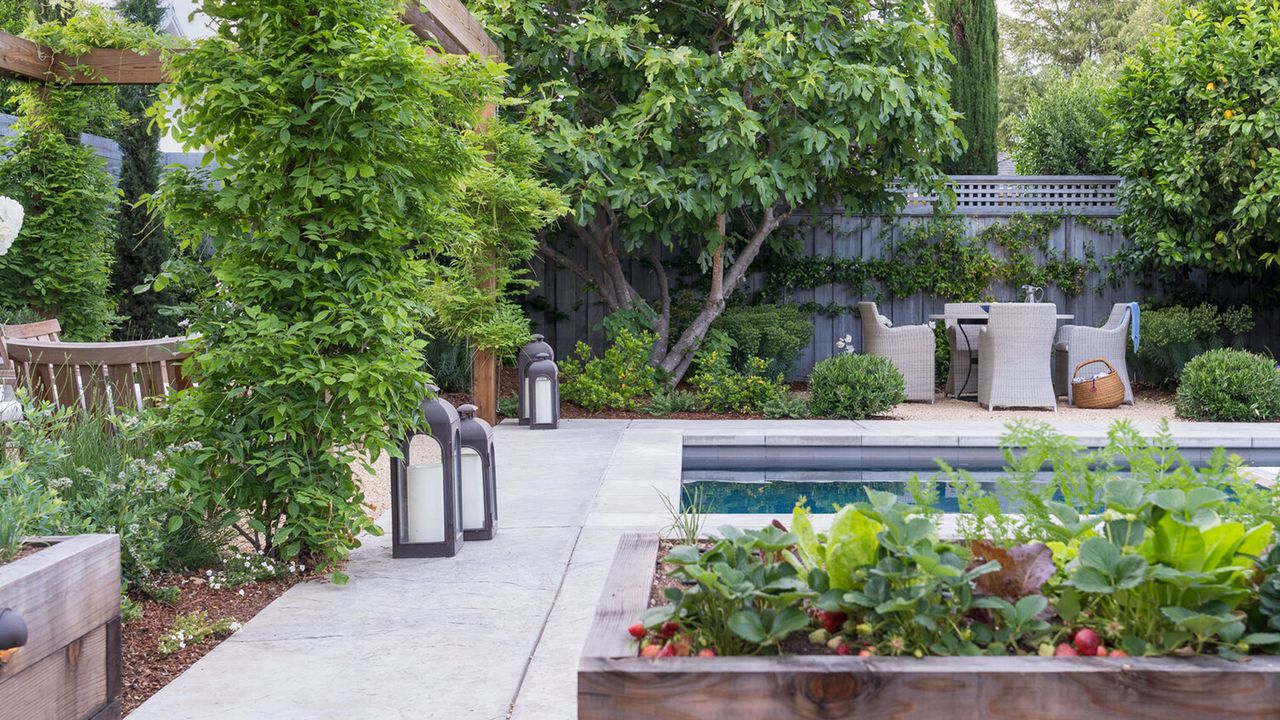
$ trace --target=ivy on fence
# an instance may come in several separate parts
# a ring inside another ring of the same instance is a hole
[[[887,255],[860,258],[799,256],[794,253],[771,255],[762,268],[765,280],[757,301],[774,302],[785,300],[792,292],[839,284],[854,294],[881,300],[887,297],[905,297],[920,293],[958,301],[991,299],[991,286],[998,282],[1060,288],[1069,297],[1086,292],[1088,275],[1100,269],[1092,245],[1085,245],[1083,258],[1075,258],[1050,246],[1050,232],[1064,220],[1061,215],[1017,215],[970,235],[959,217],[943,216],[903,227],[899,242],[891,243],[893,228],[887,228],[879,237],[884,246],[893,248]],[[832,317],[848,313],[852,308],[837,304],[821,305],[813,302],[801,304],[801,309]]]

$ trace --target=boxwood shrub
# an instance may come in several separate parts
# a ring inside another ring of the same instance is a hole
[[[1177,415],[1188,419],[1214,421],[1264,421],[1280,419],[1280,373],[1273,358],[1235,349],[1217,349],[1202,354],[1188,362],[1182,372],[1176,399]]]
[[[810,378],[810,406],[813,413],[818,416],[858,419],[888,411],[906,400],[905,379],[891,361],[884,357],[868,355],[837,355],[820,362],[815,366]]]

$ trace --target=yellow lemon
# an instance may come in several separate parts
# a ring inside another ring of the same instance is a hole
[[[1223,116],[1226,119],[1231,119],[1234,115],[1233,111],[1229,109],[1228,109],[1224,111]]]
[[[1210,91],[1211,93],[1215,88],[1215,84],[1212,82],[1208,82],[1205,87],[1206,91]]]

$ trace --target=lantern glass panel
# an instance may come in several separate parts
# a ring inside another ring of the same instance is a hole
[[[436,543],[445,541],[445,527],[444,474],[441,459],[441,447],[437,441],[427,435],[414,435],[410,441],[405,483],[401,486],[401,496],[399,504],[401,515],[401,543]]]
[[[533,423],[542,424],[551,423],[553,419],[552,380],[546,377],[537,377],[534,382],[536,397],[534,405],[536,415],[533,419]]]
[[[473,448],[464,446],[461,451],[462,475],[462,527],[466,530],[483,529],[485,521],[484,484],[484,471],[482,457]]]

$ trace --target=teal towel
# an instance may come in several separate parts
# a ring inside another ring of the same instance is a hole
[[[1129,305],[1131,316],[1131,336],[1134,352],[1138,351],[1140,340],[1140,307],[1138,302],[1130,302]]]

